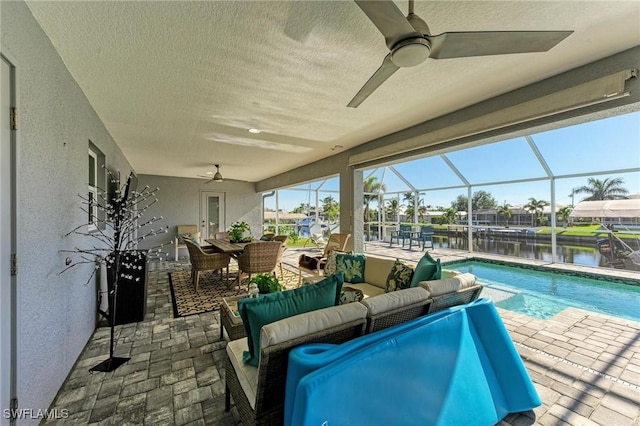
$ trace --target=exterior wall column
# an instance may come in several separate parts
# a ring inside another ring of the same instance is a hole
[[[347,250],[352,250],[356,252],[364,252],[364,234],[363,177],[363,170],[356,170],[351,166],[346,166],[340,173],[340,229],[342,233],[351,233],[351,238],[347,246]]]

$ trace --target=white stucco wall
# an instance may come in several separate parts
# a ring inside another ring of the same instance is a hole
[[[155,195],[158,200],[149,210],[145,217],[162,216],[163,218],[157,225],[169,227],[167,235],[153,237],[140,242],[139,248],[147,249],[172,240],[176,234],[178,225],[200,224],[200,195],[202,191],[218,192],[224,193],[225,205],[225,220],[224,229],[228,229],[233,222],[240,220],[246,221],[251,227],[253,236],[260,236],[262,232],[262,193],[256,193],[254,183],[230,180],[222,182],[205,184],[206,180],[149,175],[139,175],[139,191],[147,184],[151,188],[159,188]],[[174,254],[174,246],[170,246],[163,250],[173,258]],[[183,249],[179,256],[185,256],[187,252]]]
[[[84,237],[63,238],[64,234],[86,221],[86,214],[80,210],[79,194],[87,192],[88,165],[87,160],[89,139],[105,154],[108,168],[129,174],[130,166],[96,114],[50,42],[34,19],[25,3],[2,1],[0,5],[0,49],[15,65],[17,73],[17,104],[19,116],[19,128],[17,134],[17,247],[18,263],[17,286],[17,393],[20,409],[47,409],[95,328],[96,310],[96,283],[86,284],[90,271],[90,267],[79,267],[61,275],[66,255],[60,251],[83,245]],[[24,419],[19,424],[36,424],[38,420]]]

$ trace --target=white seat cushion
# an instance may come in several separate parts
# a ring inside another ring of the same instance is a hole
[[[432,297],[434,297],[453,292],[475,285],[476,280],[476,276],[470,273],[464,273],[454,277],[445,279],[425,281],[421,281],[419,285],[427,289]]]
[[[421,287],[414,287],[416,288],[411,288],[383,294],[365,299],[361,303],[367,307],[369,314],[368,316],[375,315],[390,311],[428,299],[430,294],[427,290]]]
[[[247,350],[248,345],[246,336],[245,338],[240,339],[229,342],[226,347],[226,351],[230,359],[241,386],[249,402],[252,409],[255,409],[258,374],[258,368],[242,361],[243,356],[243,352]]]
[[[299,338],[315,332],[334,327],[344,323],[349,323],[356,320],[366,318],[367,310],[364,306],[358,303],[351,303],[343,305],[335,306],[321,309],[297,315],[268,324],[262,327],[260,338],[260,347],[264,348],[268,346]]]

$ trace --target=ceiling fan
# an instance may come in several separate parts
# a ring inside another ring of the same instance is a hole
[[[349,103],[348,107],[356,108],[383,83],[400,68],[416,66],[428,58],[439,59],[547,51],[569,36],[574,31],[500,31],[454,32],[431,35],[429,28],[423,19],[414,13],[414,0],[409,0],[409,12],[406,18],[392,0],[354,0],[357,4],[383,35],[390,51],[384,59],[382,65],[365,84]]]
[[[219,171],[219,167],[221,167],[217,164],[214,164],[215,168],[216,166],[216,171],[212,178],[204,184],[208,184],[212,182],[223,182],[224,179]],[[210,176],[206,176],[198,175],[199,177],[203,177],[210,178]]]

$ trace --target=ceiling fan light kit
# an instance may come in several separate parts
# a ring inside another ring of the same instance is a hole
[[[404,40],[398,43],[393,49],[391,53],[391,61],[397,66],[402,68],[407,67],[412,67],[423,63],[429,56],[431,48],[429,42],[423,38],[411,38],[413,39]]]
[[[199,177],[203,177],[210,178],[205,184],[208,184],[212,182],[223,182],[224,180],[219,170],[219,164],[215,164],[213,165],[217,168],[216,169],[215,175],[213,172],[206,172],[207,176],[198,175]],[[210,176],[213,175],[213,177]]]
[[[216,172],[213,177],[212,181],[215,182],[223,182],[223,178],[220,172],[219,171],[219,167],[221,167],[217,164],[215,164],[216,170]]]
[[[406,18],[392,0],[354,0],[385,38],[389,53],[384,59],[382,64],[349,103],[348,107],[357,107],[383,83],[399,69],[418,65],[429,59],[440,59],[523,53],[544,52],[552,48],[574,32],[572,31],[498,31],[458,32],[444,33],[432,36],[427,23],[414,13],[414,0],[409,0],[409,12]]]

